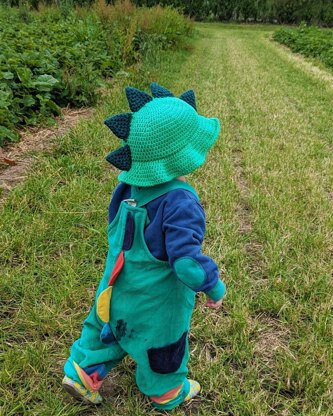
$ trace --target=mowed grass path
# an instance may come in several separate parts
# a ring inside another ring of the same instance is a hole
[[[333,115],[333,91],[331,81],[302,65],[285,49],[270,41],[270,28],[257,26],[199,25],[201,37],[196,39],[192,52],[167,54],[160,63],[142,66],[140,75],[118,80],[92,120],[83,122],[59,142],[53,154],[39,156],[28,181],[13,191],[1,211],[1,359],[0,400],[3,415],[158,415],[135,387],[133,362],[127,359],[110,376],[104,387],[105,404],[101,407],[89,407],[73,401],[61,389],[62,367],[71,343],[80,332],[80,325],[91,305],[93,294],[103,270],[106,247],[107,207],[110,193],[116,182],[115,172],[102,159],[118,143],[101,123],[108,114],[128,110],[122,88],[130,82],[147,89],[150,80],[156,80],[179,94],[191,86],[195,89],[200,113],[221,118],[222,133],[205,166],[188,178],[197,189],[207,212],[207,232],[205,249],[218,263],[229,289],[222,310],[217,312],[204,308],[204,295],[199,296],[190,338],[192,352],[190,376],[199,380],[204,388],[200,399],[174,411],[173,415],[226,415],[230,416],[277,415],[331,415],[333,403],[332,379],[332,290],[333,250],[332,233],[333,165],[332,161]]]

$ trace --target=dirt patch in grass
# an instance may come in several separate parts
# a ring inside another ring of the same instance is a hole
[[[116,370],[114,368],[105,380],[101,389],[101,393],[104,399],[108,402],[119,402],[119,401],[122,397],[126,397],[127,392],[125,390],[121,383],[121,375],[119,371],[120,370]]]
[[[281,350],[287,351],[291,354],[288,347],[288,338],[289,334],[287,330],[282,326],[281,322],[270,317],[264,316],[258,317],[257,338],[255,345],[254,351],[257,356],[269,367],[274,367],[274,357],[277,352]]]
[[[234,149],[233,154],[235,170],[235,181],[240,194],[240,199],[239,203],[237,207],[237,216],[239,219],[239,230],[241,234],[247,234],[252,230],[252,226],[250,218],[250,209],[246,202],[246,199],[248,191],[247,185],[244,176],[242,164],[242,149]]]
[[[248,203],[248,188],[244,174],[243,170],[242,161],[242,152],[239,148],[233,151],[234,164],[235,168],[235,180],[240,196],[236,211],[239,222],[239,232],[243,235],[248,235],[252,232],[252,227],[251,208]],[[250,266],[250,269],[257,272],[260,268],[260,262],[259,260],[262,249],[262,244],[259,242],[252,239],[245,244],[245,248],[246,252],[253,261]]]
[[[67,109],[63,110],[63,116],[58,118],[56,126],[49,128],[30,128],[25,130],[21,135],[21,141],[18,143],[12,143],[3,148],[0,148],[0,202],[2,202],[8,194],[10,190],[26,178],[28,171],[34,160],[34,154],[50,150],[55,143],[57,137],[62,136],[82,118],[91,115],[92,111],[90,108],[77,110]]]

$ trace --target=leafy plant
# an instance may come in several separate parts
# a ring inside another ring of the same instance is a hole
[[[328,67],[333,68],[333,30],[326,29],[322,29],[312,26],[307,26],[304,22],[296,29],[282,28],[273,33],[273,38],[274,40],[289,47],[294,52],[300,53],[308,57],[314,57],[318,59]]]
[[[69,105],[78,107],[94,105],[98,98],[98,88],[103,84],[103,80],[141,60],[146,55],[156,53],[162,49],[177,47],[192,30],[191,22],[173,9],[157,7],[150,9],[146,7],[137,8],[127,0],[113,5],[108,5],[101,1],[90,8],[73,8],[72,0],[62,0],[59,8],[41,6],[39,11],[31,11],[24,3],[20,9],[0,8],[0,145],[7,141],[13,141],[19,138],[17,131],[20,126],[37,124],[61,112],[61,107]]]

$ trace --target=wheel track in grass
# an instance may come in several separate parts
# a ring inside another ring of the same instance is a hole
[[[218,143],[209,156],[206,169],[194,176],[207,211],[208,221],[208,252],[223,266],[223,258],[228,255],[223,245],[219,247],[216,243],[220,238],[230,245],[223,233],[228,221],[233,229],[232,243],[237,250],[243,251],[241,262],[243,269],[239,275],[229,276],[227,283],[245,288],[253,281],[258,285],[266,284],[266,279],[261,277],[261,252],[262,246],[252,233],[252,211],[249,201],[249,190],[243,166],[243,144],[239,135],[239,131],[242,127],[242,113],[247,107],[247,103],[240,104],[241,98],[236,97],[233,90],[238,83],[233,79],[237,73],[237,68],[230,65],[241,61],[240,56],[242,52],[242,41],[216,33],[214,39],[203,41],[209,46],[201,56],[196,64],[188,67],[185,75],[186,79],[195,73],[193,86],[198,96],[199,113],[202,108],[205,115],[218,116],[222,123],[222,132]],[[255,314],[248,317],[248,325],[250,332],[259,327],[257,339],[254,348],[254,354],[260,359],[271,369],[269,373],[274,372],[274,353],[286,345],[286,333],[277,319],[273,319],[262,314]],[[207,344],[203,347],[203,351],[223,351],[212,342],[212,345]],[[233,188],[235,192],[229,205],[223,194]],[[220,201],[222,210],[225,204],[229,210],[226,216],[221,214],[215,200]],[[205,170],[210,176],[211,183],[206,190],[200,183],[207,185]],[[256,70],[256,62],[252,61],[252,75]],[[240,80],[248,70],[241,68]],[[221,224],[221,228],[211,226],[211,222]],[[226,321],[219,316],[218,320],[222,325]],[[210,229],[212,229],[212,242],[210,238]],[[241,279],[243,283],[238,284],[237,279]],[[252,88],[249,80],[247,87]],[[226,269],[222,267],[222,274]]]
[[[248,103],[242,103],[242,89],[253,89],[251,80],[239,86],[239,82],[244,78],[244,74],[250,72],[255,73],[257,64],[253,58],[249,69],[236,64],[250,58],[244,52],[243,40],[228,36],[228,32],[221,31],[215,38],[217,58],[206,57],[206,61],[217,61],[219,65],[211,65],[206,72],[207,76],[206,81],[200,80],[202,84],[207,84],[212,91],[216,92],[216,98],[209,103],[203,102],[207,110],[214,114],[212,108],[217,108],[215,113],[219,116],[222,123],[221,135],[217,147],[223,148],[224,154],[218,150],[213,149],[213,158],[216,154],[217,163],[231,163],[228,167],[233,172],[228,172],[231,176],[226,180],[232,180],[236,187],[237,196],[233,201],[236,215],[234,219],[237,224],[240,241],[248,257],[247,262],[250,269],[259,269],[256,265],[260,251],[261,245],[258,241],[253,240],[252,229],[252,211],[249,202],[249,190],[246,176],[244,172],[243,143],[239,133],[243,128],[242,114],[246,111]],[[239,97],[235,96],[235,86],[239,92]],[[221,76],[214,77],[219,71]],[[223,126],[227,123],[226,130]],[[220,100],[219,106],[216,101]],[[219,155],[223,159],[218,159]]]
[[[253,231],[253,226],[255,221],[253,209],[251,205],[251,201],[250,188],[248,184],[248,178],[245,171],[246,167],[243,154],[244,148],[239,132],[247,127],[242,125],[243,116],[251,106],[248,101],[244,100],[241,93],[238,98],[233,102],[232,111],[240,115],[240,121],[233,127],[234,139],[231,145],[231,159],[234,169],[234,178],[238,193],[238,202],[236,208],[236,215],[239,225],[238,230],[243,245],[244,253],[246,260],[246,271],[250,280],[255,287],[265,286],[267,283],[267,278],[263,275],[262,271],[264,264],[264,260],[262,256],[263,244],[257,239],[256,235]],[[264,362],[266,366],[274,371],[275,362],[274,357],[275,352],[282,347],[287,349],[287,331],[283,329],[278,319],[274,319],[264,314],[256,314],[253,316],[249,317],[249,326],[256,329],[258,336],[254,348],[254,355]],[[230,58],[228,61],[231,65],[230,71],[233,75],[235,81],[229,84],[239,86],[239,91],[252,91],[246,97],[254,97],[258,92],[254,81],[257,75],[259,63],[254,56],[250,56],[247,52],[245,42],[241,40],[236,40],[230,37],[228,42],[224,45],[228,52]],[[233,95],[230,89],[229,91],[229,96]]]

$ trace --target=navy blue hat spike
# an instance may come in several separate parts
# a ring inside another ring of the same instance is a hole
[[[189,90],[185,92],[179,97],[179,98],[184,101],[190,105],[196,110],[197,110],[196,106],[195,95],[193,90]]]
[[[106,158],[107,161],[111,164],[117,168],[121,170],[126,171],[130,170],[132,164],[132,160],[130,148],[128,145],[126,145],[110,153]]]
[[[145,92],[132,87],[125,87],[126,94],[131,111],[134,112],[138,111],[146,104],[153,100],[153,98],[158,98],[175,97],[167,88],[161,86],[156,83],[151,84],[152,97]],[[122,140],[127,141],[130,134],[130,127],[133,114],[131,113],[122,113],[105,119],[105,125],[110,128],[113,133]],[[110,153],[106,158],[107,161],[117,168],[124,171],[130,171],[132,164],[132,159],[131,150],[128,144]],[[195,95],[193,90],[188,90],[182,94],[179,98],[196,109]]]
[[[155,98],[174,97],[173,93],[172,93],[167,89],[166,88],[161,86],[154,82],[155,83],[151,83],[150,87],[152,92],[153,97]]]
[[[132,113],[123,113],[107,118],[104,122],[104,124],[119,138],[125,141],[126,141],[129,135],[130,131],[130,126],[132,115]]]
[[[139,111],[142,107],[153,99],[150,95],[145,92],[132,87],[126,87],[125,91],[129,105],[130,108],[132,112],[134,112]]]

